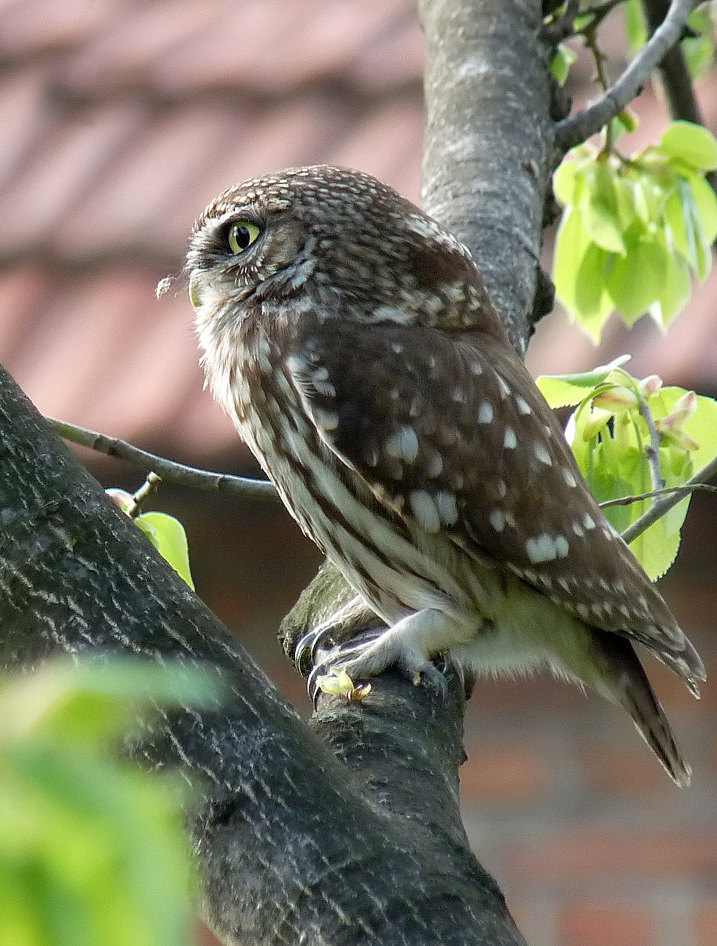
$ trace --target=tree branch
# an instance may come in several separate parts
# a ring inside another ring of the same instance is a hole
[[[600,130],[623,110],[638,95],[641,88],[668,51],[680,40],[689,15],[697,5],[698,0],[673,0],[668,13],[663,22],[613,86],[594,103],[583,111],[558,123],[555,142],[563,152],[581,143]]]
[[[674,492],[670,495],[666,495],[656,500],[652,507],[622,533],[622,538],[629,544],[682,500],[684,496]],[[717,475],[717,458],[715,458],[680,488],[684,490],[693,489],[705,483]]]
[[[660,434],[656,427],[651,408],[647,402],[643,401],[639,407],[639,413],[646,423],[650,439],[650,445],[645,448],[645,452],[650,472],[652,483],[652,487],[654,491],[661,490],[665,485],[660,468],[659,452],[661,440]]]
[[[665,55],[659,64],[658,69],[668,105],[670,116],[674,119],[681,119],[700,124],[704,124],[699,108],[684,54],[680,45],[676,44]],[[668,0],[640,0],[649,35],[653,35],[664,21],[668,12],[669,6]]]
[[[144,470],[158,473],[165,481],[213,492],[219,492],[250,499],[263,499],[279,500],[273,485],[269,480],[258,480],[227,474],[216,473],[184,465],[150,453],[127,442],[75,425],[46,416],[46,421],[59,436],[66,440],[89,448],[103,454],[129,462]]]
[[[554,124],[550,116],[550,91],[547,51],[539,47],[542,23],[541,4],[533,0],[418,0],[426,38],[425,92],[427,115],[423,165],[423,207],[468,246],[483,275],[492,298],[503,319],[515,348],[523,354],[531,331],[530,318],[535,292],[542,233],[542,212],[552,166]]]

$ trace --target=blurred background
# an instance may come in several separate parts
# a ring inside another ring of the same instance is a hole
[[[67,0],[0,0],[0,358],[41,411],[194,465],[251,475],[259,472],[230,425],[203,387],[189,301],[181,280],[158,300],[154,290],[161,277],[179,273],[192,224],[212,196],[241,179],[288,166],[330,162],[369,171],[418,201],[423,123],[422,86],[423,43],[413,0]],[[462,792],[467,827],[477,854],[499,882],[530,946],[716,946],[717,935],[717,499],[694,498],[677,564],[660,586],[713,673],[698,704],[675,678],[651,661],[649,671],[696,772],[692,789],[681,792],[671,784],[621,713],[552,679],[479,684],[468,714]],[[278,504],[239,501],[166,486],[152,505],[182,518],[189,535],[191,561],[198,592],[243,642],[288,697],[308,713],[303,684],[283,659],[275,639],[277,625],[319,566],[319,556]],[[624,352],[632,353],[631,371],[717,396],[717,283],[713,277],[700,287],[667,336],[645,317],[628,333],[613,316],[599,350],[558,311],[540,324],[527,360],[533,373],[582,371]],[[634,151],[658,139],[667,117],[658,92],[649,85],[634,106],[642,122],[623,150]],[[143,473],[83,450],[82,459],[103,485],[137,489]],[[609,17],[600,36],[615,77],[626,59],[620,10]],[[572,70],[569,90],[577,105],[595,95],[590,61],[582,55]],[[697,85],[707,126],[717,132],[717,76],[711,74]]]

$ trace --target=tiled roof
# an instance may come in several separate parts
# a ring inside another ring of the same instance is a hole
[[[423,116],[421,85],[423,40],[412,0],[68,0],[6,0],[0,4],[0,178],[0,357],[43,411],[200,462],[225,451],[236,439],[229,425],[203,392],[189,305],[181,288],[157,300],[153,292],[159,278],[180,268],[191,223],[211,197],[237,180],[281,167],[316,162],[345,164],[371,172],[418,200]],[[714,320],[711,287],[697,294],[682,331],[665,342],[655,331],[637,330],[642,356],[634,365],[713,387],[717,378],[717,346],[711,344]],[[540,326],[529,361],[536,370],[580,370],[601,357],[577,331],[557,317]],[[607,354],[626,345],[616,327],[608,333]],[[644,107],[643,130],[659,126],[660,117]],[[715,96],[708,90],[704,101],[715,118]]]

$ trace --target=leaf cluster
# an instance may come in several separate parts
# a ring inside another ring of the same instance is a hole
[[[624,356],[584,374],[540,377],[537,384],[552,407],[575,407],[565,430],[582,473],[600,503],[651,492],[653,488],[650,455],[653,445],[646,417],[648,410],[659,435],[659,470],[664,486],[682,486],[717,455],[717,402],[679,387],[663,387],[660,379],[653,375],[641,381],[634,378],[622,366],[629,356]],[[633,541],[630,547],[653,581],[664,574],[674,561],[680,542],[680,531],[689,507],[689,495]],[[648,499],[623,505],[610,506],[603,511],[613,526],[621,533],[645,512],[653,500]]]
[[[658,144],[629,159],[587,143],[572,150],[554,174],[555,195],[564,209],[557,235],[553,275],[557,295],[572,317],[597,341],[612,310],[618,310],[629,326],[648,311],[664,328],[687,303],[691,289],[691,273],[703,281],[711,269],[711,244],[717,234],[717,199],[704,174],[717,166],[717,142],[705,128],[679,120],[668,127]]]

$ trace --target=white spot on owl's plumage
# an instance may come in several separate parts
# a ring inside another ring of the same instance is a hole
[[[502,532],[506,524],[505,515],[503,511],[499,509],[492,509],[488,518],[491,525],[496,532]]]
[[[415,490],[409,494],[409,504],[413,514],[423,529],[427,532],[435,534],[439,532],[441,527],[441,518],[435,503],[433,499],[429,493],[423,490]]]
[[[404,462],[411,463],[415,461],[418,456],[419,450],[419,445],[417,436],[414,429],[408,425],[403,425],[390,437],[386,440],[385,448],[388,455]]]
[[[488,424],[492,422],[494,414],[492,404],[488,401],[485,400],[480,403],[478,411],[478,422],[482,424]]]
[[[538,460],[547,466],[552,466],[552,460],[549,452],[543,444],[539,443],[533,443],[533,452]]]
[[[528,557],[532,563],[536,564],[542,562],[551,561],[559,557],[558,547],[555,539],[550,535],[545,532],[537,536],[527,539],[525,543],[525,550]]]
[[[515,432],[512,427],[506,427],[504,433],[504,446],[508,449],[512,449],[516,448],[517,444],[517,437]]]
[[[454,525],[458,518],[458,513],[456,499],[453,493],[446,491],[441,491],[435,494],[434,501],[442,522],[446,525]]]
[[[505,380],[499,375],[497,375],[497,379],[501,394],[501,397],[504,399],[511,395],[511,389]]]

